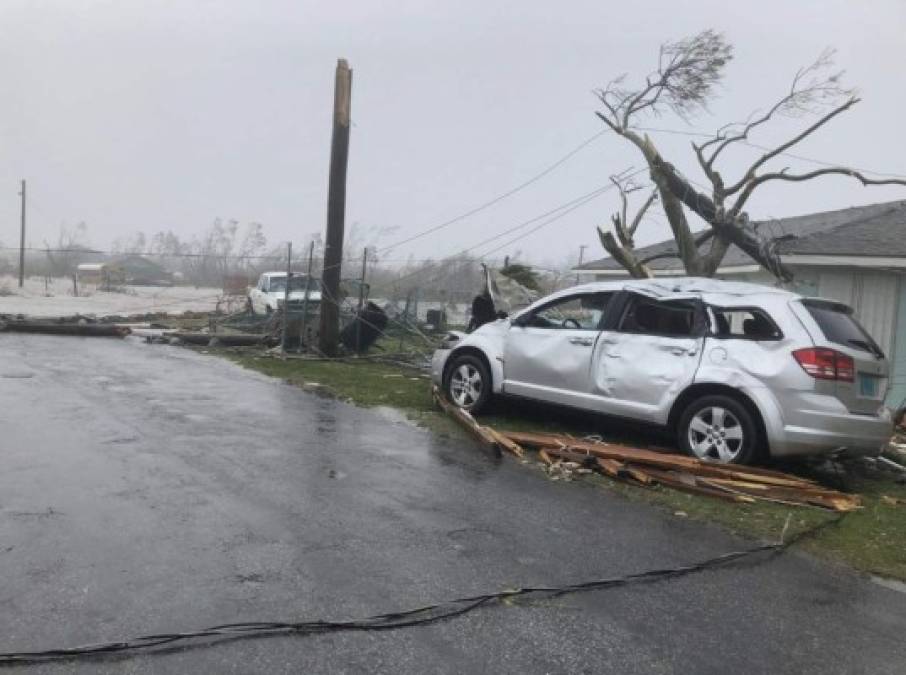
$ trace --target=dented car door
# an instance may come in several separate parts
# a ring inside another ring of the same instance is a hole
[[[589,379],[592,359],[607,305],[615,293],[585,293],[562,297],[515,319],[505,338],[503,365],[504,375],[503,390],[509,394],[583,408],[597,409]]]
[[[601,334],[594,355],[591,377],[592,393],[600,398],[603,411],[611,414],[645,420],[659,424],[666,423],[670,408],[679,393],[693,381],[700,362],[707,323],[701,302],[696,299],[662,300],[635,293],[621,295],[620,306]]]

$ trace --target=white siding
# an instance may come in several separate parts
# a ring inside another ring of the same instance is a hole
[[[893,353],[893,338],[897,317],[899,278],[895,274],[879,272],[858,274],[857,288],[858,296],[854,308],[858,319],[889,356]]]
[[[855,305],[855,289],[856,281],[854,273],[840,270],[829,270],[827,271],[822,271],[819,276],[818,295],[823,298],[833,299],[844,303],[853,306]]]

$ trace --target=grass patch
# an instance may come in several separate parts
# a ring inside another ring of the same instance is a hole
[[[897,483],[891,474],[875,471],[863,465],[849,464],[845,474],[807,463],[777,464],[778,469],[817,479],[826,486],[862,495],[865,508],[846,515],[839,523],[825,529],[814,538],[803,541],[801,547],[820,556],[847,563],[858,570],[906,581],[906,505],[885,503],[883,496],[906,500],[906,485]],[[399,408],[421,424],[445,434],[460,434],[458,427],[436,409],[431,398],[429,379],[418,371],[372,361],[343,361],[289,360],[260,356],[260,352],[233,352],[209,349],[211,353],[223,353],[239,364],[297,385],[324,385],[341,398],[362,406],[388,406]],[[584,478],[600,488],[632,500],[652,504],[680,517],[715,523],[739,535],[776,540],[790,515],[789,536],[838,516],[815,508],[784,506],[770,503],[734,504],[703,496],[692,495],[662,487],[644,488],[615,481],[596,474]],[[659,432],[583,413],[523,402],[500,402],[491,413],[480,417],[480,423],[507,430],[568,432],[580,437],[597,433],[612,442],[623,442],[641,447],[673,447],[672,440]]]

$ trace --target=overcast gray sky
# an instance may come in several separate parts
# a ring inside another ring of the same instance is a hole
[[[216,217],[263,222],[271,244],[324,229],[333,73],[337,57],[346,57],[355,71],[347,220],[364,228],[399,228],[376,243],[386,245],[480,204],[527,179],[601,129],[591,91],[622,71],[641,76],[655,66],[658,44],[712,27],[725,32],[737,48],[719,101],[690,127],[671,116],[652,121],[652,126],[710,131],[782,95],[796,69],[814,59],[825,46],[835,46],[848,83],[858,87],[864,102],[796,149],[802,155],[882,172],[905,174],[903,127],[906,8],[905,0],[763,0],[753,3],[672,0],[523,2],[485,0],[372,2],[89,0],[2,0],[0,12],[0,239],[7,246],[18,242],[18,180],[29,180],[31,244],[54,239],[61,223],[87,222],[92,245],[103,246],[136,231],[174,230],[186,236],[201,232]],[[606,134],[531,187],[463,222],[392,251],[389,258],[441,256],[465,248],[606,183],[608,174],[641,164],[639,155],[621,140]],[[827,177],[806,185],[781,185],[762,190],[748,203],[752,218],[776,217],[906,197],[906,187],[865,188],[843,177]],[[588,243],[588,257],[601,255],[594,229],[617,204],[610,193],[495,254],[520,252],[533,262],[560,263]],[[665,154],[693,178],[700,179],[684,136],[655,136]],[[656,213],[638,235],[643,244],[666,236],[664,217]],[[782,138],[797,126],[786,122],[754,139],[765,144]],[[741,148],[726,166],[730,174],[756,151]],[[808,166],[788,159],[779,165]]]

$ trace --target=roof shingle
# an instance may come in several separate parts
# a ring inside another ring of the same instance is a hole
[[[780,255],[829,255],[906,257],[906,200],[901,200],[768,221],[760,221],[754,226],[775,236],[790,235],[795,237],[779,245]],[[644,258],[677,250],[674,240],[670,239],[635,250],[638,256]],[[723,267],[753,264],[753,260],[736,246],[730,246],[722,264]],[[577,269],[590,270],[607,270],[620,269],[620,264],[608,257],[583,264]],[[652,261],[649,265],[653,270],[670,270],[683,268],[679,258],[665,258]]]

